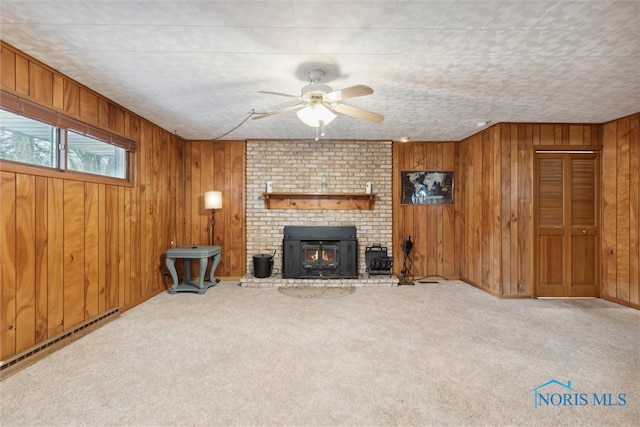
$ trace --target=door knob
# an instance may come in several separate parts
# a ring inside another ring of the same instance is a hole
[[[582,233],[583,234],[587,234],[587,230],[584,230],[583,228]]]

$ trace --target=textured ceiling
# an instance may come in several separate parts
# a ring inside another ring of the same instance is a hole
[[[252,114],[270,111],[291,102],[287,98],[257,93],[262,90],[297,94],[308,81],[307,71],[320,67],[328,73],[323,82],[336,89],[364,83],[374,89],[373,95],[350,99],[345,103],[386,116],[380,125],[342,115],[327,126],[326,139],[396,140],[406,135],[415,141],[459,140],[477,132],[480,120],[530,122],[602,123],[640,110],[640,2],[607,0],[389,1],[213,1],[185,0],[149,1],[77,0],[0,0],[0,36],[3,40],[166,129],[188,139],[213,139],[229,132]],[[222,139],[308,139],[314,136],[312,129],[300,122],[293,111],[258,120],[249,119]]]

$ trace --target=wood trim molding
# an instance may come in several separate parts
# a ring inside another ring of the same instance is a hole
[[[359,193],[333,192],[317,193],[295,192],[273,192],[269,193],[262,193],[265,200],[265,207],[268,209],[287,209],[308,210],[317,209],[340,210],[373,210],[376,194],[372,193]]]
[[[135,152],[136,148],[136,143],[129,139],[117,135],[110,131],[103,130],[84,122],[67,116],[50,108],[45,107],[23,98],[22,98],[0,89],[0,105],[4,109],[18,115],[43,122],[53,126],[96,138],[108,143],[115,145],[131,152]]]
[[[57,169],[21,163],[9,161],[10,160],[0,159],[0,171],[3,171],[29,175],[69,180],[118,186],[121,187],[133,187],[133,178],[128,178],[123,179],[69,170],[62,171]],[[132,157],[130,162],[134,161]]]
[[[537,145],[533,147],[535,152],[571,152],[592,151],[596,152],[602,150],[602,145],[585,145],[581,146],[573,145]]]

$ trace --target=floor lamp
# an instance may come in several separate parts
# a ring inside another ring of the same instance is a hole
[[[204,207],[211,210],[210,218],[211,232],[210,241],[210,245],[214,245],[214,237],[215,215],[215,209],[222,209],[222,193],[219,191],[209,191],[205,192],[204,199]]]

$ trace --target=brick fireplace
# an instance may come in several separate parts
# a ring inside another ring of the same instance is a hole
[[[358,272],[362,273],[366,271],[364,251],[366,247],[378,243],[392,251],[392,146],[390,141],[363,142],[359,141],[254,141],[247,141],[246,189],[247,201],[247,275],[251,275],[253,268],[253,255],[277,250],[274,257],[274,271],[278,277],[282,272],[282,254],[283,232],[285,226],[356,226],[358,239]],[[274,192],[344,192],[364,193],[367,181],[371,183],[376,199],[372,210],[345,209],[341,210],[311,209],[266,209],[263,193],[267,182],[271,183]]]

